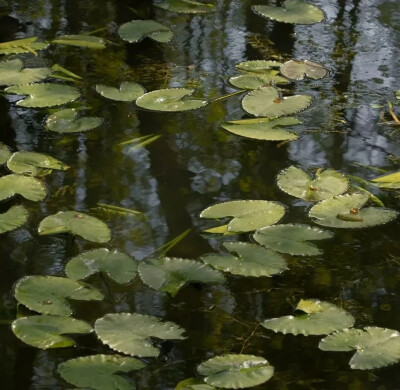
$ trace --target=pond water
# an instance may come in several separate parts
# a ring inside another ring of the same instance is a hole
[[[56,63],[84,78],[76,84],[83,95],[68,107],[86,107],[88,114],[105,118],[101,126],[89,132],[64,135],[45,130],[45,118],[56,109],[30,109],[17,106],[15,95],[0,96],[1,140],[14,151],[27,150],[48,154],[71,166],[67,171],[55,171],[45,178],[49,194],[44,201],[36,203],[17,198],[3,202],[2,213],[15,204],[24,204],[29,211],[29,223],[0,237],[0,335],[1,389],[67,389],[72,387],[57,374],[57,366],[68,359],[98,353],[113,353],[93,335],[77,337],[77,347],[43,351],[24,344],[12,334],[10,323],[25,310],[14,299],[14,283],[25,275],[64,276],[64,266],[71,257],[102,245],[65,235],[38,236],[36,227],[43,218],[59,211],[74,210],[90,213],[106,222],[113,235],[106,247],[118,249],[141,261],[159,252],[159,248],[187,230],[188,234],[167,252],[170,257],[197,259],[206,253],[219,252],[222,241],[252,241],[250,233],[225,237],[201,233],[215,224],[198,216],[211,203],[250,198],[281,202],[287,209],[282,223],[312,223],[307,215],[312,204],[283,193],[276,185],[276,174],[289,166],[330,168],[368,180],[400,168],[400,133],[388,111],[387,101],[394,103],[400,77],[400,4],[395,0],[313,0],[327,15],[323,22],[312,25],[290,25],[261,18],[250,9],[253,4],[276,4],[271,0],[210,0],[217,11],[195,16],[156,9],[150,0],[35,0],[0,0],[0,42],[35,36],[48,41],[59,35],[94,32],[112,42],[103,51],[54,44],[42,51],[20,55],[26,66],[51,66]],[[97,274],[86,280],[104,292],[107,298],[100,302],[73,302],[75,317],[92,323],[107,313],[129,312],[151,315],[175,322],[186,330],[187,340],[157,341],[161,351],[159,358],[146,358],[147,367],[128,375],[136,381],[137,389],[174,389],[178,381],[195,376],[198,364],[218,354],[243,353],[265,357],[276,369],[273,377],[257,389],[400,389],[400,374],[398,364],[377,370],[353,370],[347,365],[352,353],[319,351],[319,337],[273,333],[257,325],[261,320],[291,314],[298,300],[312,298],[330,302],[350,312],[356,318],[356,327],[376,326],[400,330],[400,229],[397,221],[367,229],[334,229],[334,238],[317,244],[324,254],[312,257],[286,256],[289,270],[267,279],[228,275],[225,284],[188,284],[173,297],[145,286],[138,277],[128,285],[119,285]],[[313,107],[295,116],[304,123],[297,127],[301,138],[289,143],[267,142],[236,136],[221,129],[221,122],[249,117],[240,105],[244,93],[211,103],[200,110],[174,113],[152,112],[138,108],[134,102],[115,102],[103,98],[94,91],[95,84],[119,85],[124,80],[136,80],[148,90],[181,87],[196,88],[195,96],[210,100],[238,91],[228,83],[228,77],[239,74],[234,64],[255,59],[279,60],[308,59],[329,68],[329,75],[323,79],[292,82],[284,87],[285,94],[313,94]],[[167,45],[146,39],[133,45],[121,40],[116,31],[120,25],[134,19],[153,19],[171,28],[175,38]],[[387,207],[398,210],[400,205],[398,193],[367,186]],[[121,142],[149,135],[162,136],[145,147],[119,146]],[[139,210],[146,218],[102,210],[98,203]]]

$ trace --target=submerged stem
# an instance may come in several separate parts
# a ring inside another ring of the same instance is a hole
[[[221,101],[236,95],[246,92],[245,90],[241,90],[219,97],[214,99],[209,102],[209,104],[215,103],[216,102]]]

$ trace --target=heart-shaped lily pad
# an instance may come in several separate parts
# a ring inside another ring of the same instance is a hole
[[[0,85],[8,85],[6,86],[33,83],[42,80],[51,74],[52,70],[49,68],[27,68],[23,69],[23,62],[19,59],[7,60],[9,61],[0,62]]]
[[[111,238],[110,231],[105,223],[98,219],[90,216],[86,214],[74,211],[67,211],[65,212],[59,212],[56,214],[48,216],[42,220],[38,228],[39,235],[47,235],[67,233],[78,235],[85,239],[93,242],[102,243],[108,242]]]
[[[76,99],[80,96],[79,90],[74,87],[66,85],[50,83],[43,83],[39,84],[31,84],[9,87],[5,89],[5,92],[9,94],[26,95],[31,95],[22,100],[19,100],[16,104],[22,107],[30,107],[34,108],[58,106],[72,101]]]
[[[50,276],[25,276],[18,280],[15,287],[15,298],[22,304],[32,310],[40,313],[64,316],[69,316],[73,313],[67,299],[88,301],[91,300],[102,300],[103,296],[97,289],[82,283],[66,278]]]
[[[310,175],[301,169],[294,166],[291,166],[280,172],[277,178],[277,184],[281,190],[295,197],[309,201],[316,202],[330,198],[336,195],[339,195],[347,191],[349,185],[349,181],[344,175],[337,171],[333,170],[317,170],[317,171],[313,180]]]
[[[159,349],[152,345],[150,337],[166,340],[185,339],[183,335],[184,329],[172,322],[163,321],[156,317],[134,313],[107,314],[95,322],[95,331],[100,340],[111,348],[119,352],[140,357],[157,357],[159,354]]]
[[[263,17],[286,23],[301,24],[313,24],[321,22],[324,18],[324,14],[321,9],[302,0],[285,0],[282,7],[262,5],[254,5],[252,8],[255,13]]]
[[[208,384],[218,388],[235,389],[253,387],[261,384],[269,380],[273,375],[274,369],[266,359],[254,355],[234,354],[228,354],[214,357],[200,364],[197,369],[201,375],[206,376],[205,381]]]
[[[23,225],[27,221],[28,217],[28,211],[22,206],[12,206],[9,210],[4,213],[0,213],[0,233],[11,231],[16,229]]]
[[[261,228],[265,226],[272,225],[279,221],[283,216],[285,212],[285,208],[281,205],[275,202],[259,200],[240,200],[236,201],[229,201],[210,206],[201,212],[200,217],[203,218],[219,218],[234,217],[228,225],[227,230],[230,232],[249,232]]]
[[[34,177],[14,174],[10,174],[0,178],[0,201],[10,198],[18,194],[29,200],[34,201],[42,201],[46,197],[47,191],[45,185],[39,180]]]
[[[104,49],[106,46],[106,40],[102,38],[91,35],[65,35],[63,36],[59,36],[52,40],[52,44],[59,44],[69,46],[83,47],[93,49]]]
[[[105,85],[100,84],[96,85],[96,90],[99,94],[108,99],[116,101],[123,101],[127,102],[130,101],[134,101],[145,93],[144,87],[138,83],[130,81],[125,81],[127,82],[122,82],[119,89]]]
[[[332,334],[323,339],[319,344],[319,348],[324,351],[356,351],[349,363],[352,369],[359,369],[363,370],[383,367],[400,361],[400,334],[397,330],[375,327],[367,327],[363,329],[346,329]]]
[[[141,278],[144,283],[155,290],[167,292],[173,296],[177,294],[180,289],[191,282],[206,283],[223,283],[225,280],[223,275],[219,272],[199,262],[185,259],[164,257],[148,259],[140,262],[138,271]]]
[[[331,198],[318,203],[311,208],[309,215],[315,223],[324,226],[338,228],[361,228],[379,225],[387,223],[394,219],[398,216],[398,212],[393,210],[381,207],[370,207],[362,208],[368,200],[369,196],[365,194],[354,194],[350,195],[342,195]]]
[[[55,112],[47,117],[46,124],[47,128],[52,131],[60,133],[68,133],[83,132],[91,130],[101,125],[103,119],[99,117],[85,117],[77,118],[78,114],[74,109],[64,109]]]
[[[205,383],[202,379],[196,378],[188,378],[178,383],[174,389],[175,390],[216,390],[216,388]]]
[[[288,253],[292,255],[307,256],[313,256],[322,254],[322,251],[315,246],[307,241],[314,241],[331,238],[334,234],[329,231],[316,228],[307,225],[297,224],[282,224],[280,225],[268,226],[264,228],[257,230],[253,236],[254,239],[260,244],[275,251],[283,253]]]
[[[3,143],[0,142],[0,165],[5,164],[10,157],[12,153],[9,147]]]
[[[280,72],[285,76],[290,79],[298,80],[302,80],[306,77],[313,79],[320,79],[324,78],[327,74],[327,70],[321,65],[317,63],[307,60],[301,60],[303,61],[295,60],[291,60],[284,63],[280,68]]]
[[[259,140],[272,141],[289,141],[298,139],[298,135],[296,133],[286,130],[284,126],[291,126],[303,123],[299,120],[292,117],[285,117],[276,119],[264,118],[260,118],[239,120],[222,123],[221,127],[232,133],[240,136]]]
[[[36,42],[39,37],[31,37],[27,38],[0,43],[0,55],[18,54],[27,53],[32,53],[36,55],[36,51],[44,49],[48,47],[48,43],[42,42]]]
[[[243,89],[252,90],[257,89],[264,86],[274,84],[287,84],[289,81],[284,77],[280,76],[278,71],[270,70],[269,73],[257,74],[250,74],[235,76],[229,79],[230,84],[238,88]]]
[[[371,180],[374,183],[380,188],[385,189],[400,189],[400,172],[396,172],[378,177]]]
[[[20,151],[12,154],[12,156],[8,159],[7,164],[8,169],[15,173],[21,174],[25,174],[38,175],[44,170],[65,170],[69,168],[66,164],[55,158],[45,154],[35,152],[25,151]]]
[[[173,112],[177,112],[198,109],[208,104],[208,102],[204,100],[194,98],[190,98],[194,91],[193,89],[177,88],[173,88],[169,89],[163,89],[150,92],[143,95],[136,100],[136,104],[140,107],[150,110],[156,111]]]
[[[12,330],[15,335],[25,343],[37,348],[44,349],[70,347],[75,345],[75,341],[64,334],[86,334],[92,332],[91,326],[87,323],[83,321],[68,317],[49,315],[34,315],[27,317],[19,318],[12,323]]]
[[[131,43],[135,43],[141,41],[147,37],[161,43],[166,43],[170,41],[173,37],[172,31],[167,27],[153,20],[133,20],[120,26],[118,32],[122,39]]]
[[[212,11],[214,7],[212,4],[202,3],[197,1],[191,0],[158,0],[154,3],[156,7],[169,11],[177,12],[182,13],[204,13]]]
[[[264,60],[253,60],[251,61],[246,61],[236,64],[236,68],[242,71],[254,73],[267,73],[270,69],[275,68],[279,68],[282,64],[281,62]]]
[[[275,88],[270,86],[268,87],[262,87],[247,94],[242,101],[242,106],[244,110],[250,114],[257,116],[272,117],[277,117],[285,115],[289,115],[304,110],[312,104],[312,95],[297,95],[286,97],[281,97],[278,90]]]
[[[330,303],[317,300],[301,300],[295,309],[304,313],[294,316],[292,315],[276,318],[266,320],[261,323],[262,326],[275,332],[280,332],[285,334],[290,333],[296,335],[300,334],[307,335],[324,335],[339,330],[352,327],[355,321],[352,315],[345,311]]]
[[[135,386],[131,379],[120,375],[122,373],[127,373],[131,371],[142,369],[146,365],[139,360],[131,357],[125,357],[117,355],[102,355],[94,355],[81,357],[69,360],[60,364],[58,368],[58,372],[63,379],[69,383],[80,388],[89,388],[93,390],[134,390]]]

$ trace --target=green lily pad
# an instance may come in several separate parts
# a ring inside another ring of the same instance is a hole
[[[86,334],[92,332],[91,326],[86,322],[72,318],[60,316],[46,315],[34,315],[27,317],[19,318],[12,323],[12,330],[16,337],[17,337],[25,343],[34,347],[46,350],[52,348],[62,348],[75,346],[75,341],[64,334]]]
[[[323,339],[319,344],[319,348],[324,351],[356,351],[349,363],[352,369],[359,369],[363,370],[383,367],[400,361],[400,334],[397,330],[375,327],[365,327],[364,330],[360,329],[346,329],[332,334]]]
[[[307,60],[291,60],[284,63],[280,68],[280,72],[285,76],[290,79],[298,80],[302,80],[306,77],[310,78],[315,80],[324,78],[327,74],[327,69],[321,65],[317,63]]]
[[[257,14],[263,17],[271,19],[280,22],[298,24],[313,24],[318,23],[324,20],[324,14],[322,10],[315,6],[301,0],[284,0],[284,7],[280,7],[263,5],[256,5],[252,6],[252,10]]]
[[[250,61],[246,61],[236,64],[236,68],[242,71],[256,73],[268,73],[270,69],[274,68],[278,68],[283,64],[280,62],[275,61],[259,60],[254,60]]]
[[[0,213],[0,233],[2,233],[14,230],[18,228],[27,222],[28,216],[28,211],[22,206],[13,206],[4,213]]]
[[[18,194],[29,200],[34,201],[42,201],[46,197],[47,191],[45,185],[39,180],[34,177],[14,174],[10,174],[0,178],[0,201],[10,198]]]
[[[324,335],[339,330],[352,327],[355,321],[352,315],[347,312],[328,302],[316,300],[301,300],[295,310],[304,312],[300,315],[294,316],[292,315],[265,320],[261,324],[264,328],[272,330],[275,332],[280,332],[285,334],[290,333],[296,335],[300,334],[307,335]]]
[[[74,109],[64,109],[55,112],[47,117],[46,126],[49,130],[60,133],[68,133],[83,132],[91,130],[101,125],[103,119],[99,117],[85,117],[77,118],[78,114]]]
[[[384,224],[390,222],[398,216],[398,212],[393,210],[381,207],[371,207],[361,208],[365,205],[369,198],[368,194],[354,194],[350,195],[342,195],[331,198],[318,203],[311,208],[309,215],[315,223],[324,226],[338,228],[361,228],[374,226]]]
[[[250,74],[235,76],[229,79],[230,84],[240,89],[252,90],[257,89],[264,86],[272,84],[287,84],[289,81],[284,77],[278,75],[278,71],[271,70],[269,73],[259,74]]]
[[[336,195],[339,195],[347,191],[349,185],[349,181],[344,175],[337,171],[333,170],[316,170],[315,179],[312,179],[310,175],[301,169],[294,166],[290,166],[278,174],[277,183],[280,189],[288,194],[307,201],[316,202],[331,198]]]
[[[5,92],[9,94],[26,95],[31,95],[20,101],[16,103],[18,106],[35,108],[56,106],[68,103],[76,99],[80,96],[78,89],[67,85],[48,83],[43,83],[39,84],[31,84],[9,87],[5,89]]]
[[[333,237],[333,233],[329,231],[316,228],[307,225],[297,224],[282,224],[278,225],[270,226],[257,230],[253,236],[254,240],[260,244],[275,251],[283,253],[288,253],[292,255],[305,256],[313,256],[322,254],[322,251],[313,244],[308,242],[326,239]]]
[[[48,43],[42,42],[36,42],[39,37],[31,37],[27,38],[0,43],[0,55],[18,54],[27,53],[32,53],[37,55],[36,51],[44,49],[48,47]]]
[[[206,376],[205,381],[208,384],[220,388],[235,389],[253,387],[261,384],[269,380],[273,375],[274,371],[274,367],[270,365],[268,361],[264,358],[252,355],[238,354],[228,354],[214,357],[200,364],[197,369],[201,375]]]
[[[98,290],[88,285],[66,278],[50,276],[25,276],[18,280],[15,287],[15,298],[22,304],[34,311],[45,314],[64,316],[69,316],[73,313],[67,299],[88,301],[91,300],[102,300],[103,296]]]
[[[221,127],[232,133],[240,136],[259,140],[272,141],[289,141],[298,139],[298,134],[285,129],[285,126],[291,126],[303,123],[299,120],[292,117],[285,117],[276,119],[264,118],[248,119],[232,121],[222,123]]]
[[[52,40],[52,44],[59,44],[68,46],[83,47],[93,49],[104,49],[106,46],[106,40],[100,37],[89,35],[65,35],[63,36],[59,36]]]
[[[105,85],[100,84],[96,85],[96,92],[97,92],[104,97],[116,101],[123,101],[127,102],[130,101],[134,101],[145,93],[144,87],[136,82],[126,81],[127,82],[122,82],[119,89]]]
[[[193,89],[177,88],[173,88],[167,89],[156,90],[145,94],[138,98],[136,101],[137,106],[150,110],[166,112],[177,112],[198,109],[207,105],[208,101],[192,98],[190,98],[194,91]]]
[[[119,34],[122,39],[131,43],[135,43],[141,41],[147,37],[161,43],[166,43],[172,40],[173,34],[171,30],[167,27],[153,20],[133,20],[120,26],[118,30]]]
[[[23,62],[19,59],[7,60],[9,61],[0,62],[0,85],[8,85],[6,86],[33,83],[42,80],[50,75],[53,71],[49,68],[27,68],[23,69]]]
[[[207,384],[202,380],[198,378],[188,378],[178,383],[174,389],[175,390],[216,390],[216,388]]]
[[[115,250],[111,251],[105,248],[93,249],[95,250],[86,251],[71,259],[67,264],[65,268],[65,272],[68,278],[75,280],[79,280],[84,279],[97,272],[104,272],[112,279],[116,282],[123,284],[128,283],[135,278],[137,271],[137,263],[132,258],[125,254]]]
[[[163,257],[158,259],[153,258],[140,262],[138,270],[141,278],[144,283],[155,290],[167,292],[173,296],[177,294],[180,289],[191,282],[208,283],[223,283],[225,280],[223,275],[219,272],[199,262],[185,259]]]
[[[80,236],[85,239],[93,242],[102,243],[108,242],[111,238],[110,230],[105,223],[98,219],[90,216],[86,214],[74,211],[68,211],[64,212],[59,212],[53,215],[51,215],[43,219],[40,224],[38,229],[39,235],[46,235],[68,233]]]
[[[212,4],[202,3],[197,1],[191,0],[159,0],[161,1],[156,1],[154,5],[159,8],[169,11],[183,13],[204,13],[212,11],[214,7]]]
[[[242,101],[242,106],[245,111],[255,116],[273,117],[277,117],[285,115],[289,115],[307,109],[311,104],[313,99],[311,95],[297,95],[286,97],[281,97],[278,90],[275,88],[270,86],[268,87],[262,87],[247,94]]]
[[[101,355],[99,354],[71,359],[58,365],[58,371],[61,377],[69,383],[80,388],[89,388],[93,390],[134,390],[135,386],[132,380],[126,378],[120,375],[120,373],[127,373],[131,371],[142,369],[146,365],[139,360],[131,357],[125,357],[117,355]]]
[[[173,322],[163,321],[156,317],[134,313],[111,313],[95,321],[95,331],[100,340],[114,350],[127,354],[142,357],[158,357],[160,350],[153,345],[149,337],[165,340],[186,339],[183,335],[184,330]]]
[[[65,170],[69,168],[66,164],[55,158],[41,153],[26,151],[20,151],[12,154],[12,156],[8,159],[7,164],[8,169],[15,173],[20,174],[27,174],[36,175],[41,174],[43,169],[46,170]]]
[[[9,147],[3,143],[0,142],[0,165],[5,164],[10,157],[12,153]]]
[[[376,184],[379,188],[386,189],[400,189],[400,172],[396,172],[378,177],[371,180],[374,183],[378,183]]]
[[[209,254],[201,257],[202,261],[216,269],[236,275],[259,277],[264,276],[268,277],[282,272],[287,268],[287,264],[284,258],[276,252],[262,247],[258,245],[241,242],[224,242],[223,247],[231,253],[237,253],[238,256],[228,255]]]
[[[272,225],[279,221],[283,216],[285,212],[285,208],[276,202],[259,200],[240,200],[236,201],[229,201],[210,206],[201,212],[200,217],[203,218],[219,218],[234,217],[228,225],[227,230],[230,232],[248,232],[270,225]]]

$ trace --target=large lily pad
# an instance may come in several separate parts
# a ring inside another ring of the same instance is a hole
[[[368,194],[354,194],[350,195],[342,195],[331,198],[318,203],[311,208],[309,215],[315,223],[324,226],[338,228],[361,228],[374,226],[387,223],[394,219],[398,216],[398,212],[393,210],[381,207],[369,207],[361,208],[365,205],[369,198]]]
[[[169,42],[173,38],[173,34],[171,30],[167,27],[153,20],[133,20],[120,26],[118,32],[122,39],[131,43],[135,43],[141,41],[147,37],[161,43],[165,43]]]
[[[110,231],[105,223],[98,219],[90,216],[86,214],[74,211],[68,211],[64,212],[59,212],[56,214],[44,218],[41,222],[38,229],[39,235],[47,235],[64,233],[68,233],[80,236],[85,239],[93,242],[102,243],[108,242],[111,238]]]
[[[375,327],[367,327],[363,329],[346,329],[332,334],[323,339],[319,344],[319,348],[324,351],[356,351],[349,363],[351,368],[364,370],[382,367],[398,362],[400,359],[400,334],[397,330]]]
[[[267,85],[274,84],[286,84],[290,81],[284,77],[280,76],[278,71],[270,70],[269,73],[257,74],[250,74],[235,76],[229,79],[230,84],[238,88],[243,89],[253,90]]]
[[[89,388],[93,390],[135,390],[135,385],[131,380],[120,375],[122,373],[127,373],[134,370],[138,370],[144,368],[145,364],[139,360],[131,357],[125,357],[117,355],[102,355],[94,355],[81,357],[69,360],[60,364],[58,368],[58,372],[63,379],[69,383],[80,388]]]
[[[9,147],[3,143],[0,142],[0,165],[5,164],[10,157],[12,153]]]
[[[66,278],[50,276],[38,276],[26,276],[19,279],[15,287],[15,298],[22,304],[32,310],[40,313],[64,316],[69,316],[73,313],[67,300],[82,300],[86,301],[93,300],[102,300],[103,296],[97,289],[79,282]]]
[[[8,210],[4,213],[0,213],[0,233],[2,233],[14,230],[18,228],[27,222],[28,216],[28,212],[25,207],[21,206],[13,206]]]
[[[8,85],[6,86],[33,83],[41,80],[49,76],[53,71],[49,68],[27,68],[23,69],[23,62],[19,59],[7,60],[9,61],[0,62],[0,85]]]
[[[262,87],[247,94],[242,101],[242,106],[244,110],[250,114],[257,116],[270,117],[277,117],[285,115],[289,115],[304,110],[312,104],[312,95],[297,95],[286,97],[281,97],[278,90],[271,86],[267,87]]]
[[[31,95],[16,103],[18,106],[35,108],[56,106],[68,103],[76,99],[81,95],[77,88],[71,86],[51,83],[42,83],[40,84],[31,84],[9,87],[5,89],[5,92],[9,94],[26,95]]]
[[[138,83],[130,81],[125,81],[127,82],[122,82],[119,89],[105,85],[100,84],[96,85],[96,90],[99,94],[108,99],[116,101],[134,101],[145,93],[144,87]]]
[[[301,0],[285,0],[283,7],[270,6],[264,5],[254,5],[252,8],[255,13],[263,17],[286,23],[301,24],[313,24],[321,22],[324,18],[324,14],[322,10],[315,6]]]
[[[99,117],[85,117],[77,118],[78,114],[74,109],[64,109],[54,112],[53,114],[49,115],[46,121],[46,126],[49,130],[60,133],[68,133],[83,132],[91,130],[101,125],[103,119]]]
[[[175,390],[216,390],[216,388],[205,383],[202,379],[196,378],[188,378],[178,383],[174,389]]]
[[[34,201],[39,201],[43,200],[46,196],[47,192],[45,185],[39,180],[34,177],[14,174],[10,174],[0,178],[0,200],[4,200],[12,197],[17,194],[18,194],[29,200]]]
[[[31,37],[27,38],[0,43],[0,55],[18,54],[27,53],[32,53],[37,55],[36,51],[44,49],[48,47],[48,43],[42,42],[36,42],[39,37]]]
[[[249,61],[246,61],[236,64],[236,68],[242,71],[254,73],[265,73],[269,71],[270,69],[275,68],[279,68],[282,64],[281,62],[264,60],[253,60]]]
[[[205,381],[208,384],[220,388],[235,389],[253,387],[268,381],[273,375],[274,369],[266,359],[254,355],[234,354],[228,354],[214,357],[199,365],[197,369],[200,374],[206,376]]]
[[[140,262],[138,270],[141,278],[144,283],[155,290],[167,292],[173,296],[177,294],[180,289],[191,282],[208,283],[222,283],[225,281],[223,275],[219,272],[199,262],[185,259],[163,257],[161,258],[153,258]]]
[[[324,78],[327,74],[327,70],[321,65],[317,63],[307,60],[291,60],[284,63],[280,68],[280,72],[285,76],[290,79],[298,80],[302,80],[306,77],[313,79],[320,79]]]
[[[69,168],[66,164],[55,158],[45,154],[35,152],[25,151],[20,151],[12,154],[12,156],[8,159],[7,164],[8,169],[9,169],[15,173],[22,174],[27,174],[36,175],[40,174],[43,169],[48,170],[56,169],[57,170],[65,170]]]
[[[234,217],[228,225],[227,230],[230,232],[248,232],[267,226],[272,225],[279,221],[283,216],[285,212],[285,208],[276,202],[259,200],[239,200],[237,201],[230,201],[216,204],[207,208],[201,212],[200,217],[203,218],[219,218]]]
[[[275,251],[283,253],[288,253],[292,255],[307,256],[313,256],[322,254],[321,250],[313,244],[307,241],[314,241],[331,238],[334,234],[329,231],[316,228],[307,225],[297,224],[282,224],[280,225],[270,226],[257,230],[253,236],[254,239],[260,244]]]
[[[294,316],[292,315],[276,318],[266,320],[261,323],[262,326],[275,332],[280,332],[285,334],[290,333],[296,335],[300,334],[307,335],[324,335],[339,330],[352,327],[355,321],[352,315],[345,311],[330,303],[317,300],[301,300],[295,309],[304,313]]]
[[[344,175],[337,171],[333,170],[316,170],[315,179],[312,179],[310,175],[301,169],[294,166],[291,166],[280,172],[277,178],[277,184],[281,190],[295,197],[309,201],[316,202],[330,198],[336,195],[339,195],[347,191],[349,185],[349,181]]]
[[[72,318],[60,316],[48,315],[35,315],[33,316],[19,318],[12,323],[12,330],[16,336],[25,343],[37,348],[44,349],[70,347],[75,345],[75,341],[64,334],[86,334],[92,332],[91,326],[86,322]]]
[[[184,330],[173,322],[163,321],[156,317],[144,315],[136,313],[115,313],[107,315],[95,321],[95,331],[100,340],[111,348],[119,352],[140,357],[155,357],[159,355],[159,349],[152,345],[150,337],[166,340],[177,339],[181,340],[186,338],[182,335]]]
[[[205,13],[213,10],[214,6],[212,4],[202,3],[197,1],[191,0],[160,0],[155,2],[155,6],[164,10],[182,13]]]
[[[79,280],[84,279],[97,272],[104,272],[112,279],[118,283],[124,284],[129,282],[136,277],[137,269],[137,263],[129,256],[116,250],[112,251],[105,248],[101,248],[83,252],[70,260],[65,267],[65,271],[68,278],[75,280]]]
[[[156,111],[177,112],[198,109],[207,105],[207,101],[190,97],[194,91],[193,89],[177,88],[172,88],[170,89],[163,89],[150,92],[143,95],[136,100],[136,104],[140,107],[150,110]]]
[[[102,38],[91,35],[65,35],[63,36],[59,36],[52,40],[52,44],[59,44],[69,46],[83,47],[93,49],[104,49],[106,46],[106,40]]]
[[[259,277],[264,276],[268,277],[282,272],[287,268],[287,264],[284,258],[276,252],[262,247],[258,245],[242,242],[224,242],[223,247],[231,253],[237,253],[237,256],[231,255],[225,255],[211,254],[200,257],[205,263],[219,270],[237,275]]]

